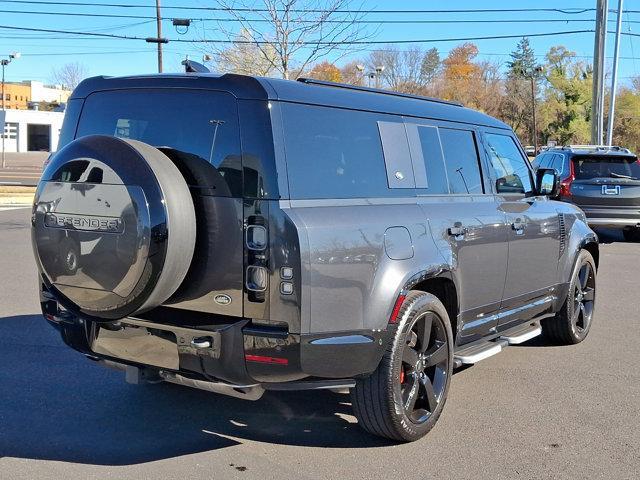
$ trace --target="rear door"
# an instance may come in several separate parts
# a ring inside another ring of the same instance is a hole
[[[546,198],[534,196],[534,181],[528,161],[519,147],[515,138],[506,131],[486,131],[483,135],[485,151],[492,169],[493,182],[500,208],[506,214],[509,227],[509,249],[506,281],[501,309],[512,314],[503,315],[499,325],[506,328],[511,323],[533,316],[548,307],[549,295],[557,281],[557,271],[559,255],[559,218],[553,203]]]
[[[466,125],[461,126],[450,123],[405,119],[415,167],[418,202],[431,228],[431,234],[443,255],[446,263],[453,266],[459,288],[459,319],[458,323],[459,343],[471,342],[488,333],[497,327],[497,318],[494,314],[498,311],[504,287],[508,251],[506,217],[500,210],[482,174],[479,152],[478,131]]]
[[[92,93],[86,98],[78,124],[76,137],[99,134],[141,141],[159,149],[173,161],[181,172],[191,191],[196,213],[197,233],[194,257],[186,280],[167,303],[176,308],[241,317],[243,312],[242,156],[237,101],[233,95],[225,92],[194,89],[147,88],[143,89],[119,89]],[[84,198],[86,202],[100,202],[100,198]],[[215,298],[225,298],[222,303]]]
[[[606,218],[613,215],[617,218],[624,217],[626,209],[629,216],[637,218],[640,205],[640,164],[636,157],[632,156],[594,155],[586,155],[572,157],[574,179],[571,184],[569,200],[581,207],[587,214],[590,219],[599,217]]]

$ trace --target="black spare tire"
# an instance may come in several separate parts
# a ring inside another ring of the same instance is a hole
[[[159,150],[142,142],[101,135],[94,135],[76,139],[54,155],[43,173],[36,192],[32,222],[32,239],[35,256],[44,281],[64,306],[99,320],[113,320],[156,307],[165,301],[179,288],[192,262],[196,233],[196,223],[193,201],[188,187],[179,170],[167,156]]]

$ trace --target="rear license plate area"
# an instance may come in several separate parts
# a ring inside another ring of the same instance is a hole
[[[180,362],[177,344],[176,334],[170,331],[134,325],[121,324],[117,327],[106,327],[97,325],[91,347],[94,353],[141,364],[174,370],[179,370]]]

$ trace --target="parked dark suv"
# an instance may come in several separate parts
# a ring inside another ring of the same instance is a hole
[[[68,345],[93,360],[124,369],[129,382],[162,380],[250,399],[257,399],[266,390],[349,388],[357,419],[368,432],[402,441],[416,440],[432,428],[445,403],[453,369],[482,359],[544,332],[553,342],[578,343],[588,335],[594,312],[598,242],[578,207],[548,199],[557,192],[558,180],[553,170],[533,171],[511,128],[489,116],[443,101],[309,80],[290,81],[231,75],[168,75],[88,79],[75,89],[67,108],[58,151],[46,167],[36,193],[32,222],[33,246],[40,273],[42,312]]]
[[[561,181],[559,195],[560,200],[577,204],[584,212],[590,225],[622,229],[625,239],[640,241],[640,162],[636,156],[627,149],[619,147],[573,145],[564,147],[552,148],[537,156],[533,163],[534,169],[543,168],[553,168],[559,173]]]

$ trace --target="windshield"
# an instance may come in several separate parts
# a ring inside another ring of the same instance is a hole
[[[585,180],[597,178],[617,178],[640,179],[640,163],[636,157],[626,156],[590,156],[588,157],[574,157],[573,161],[575,178],[579,180],[583,179]]]

